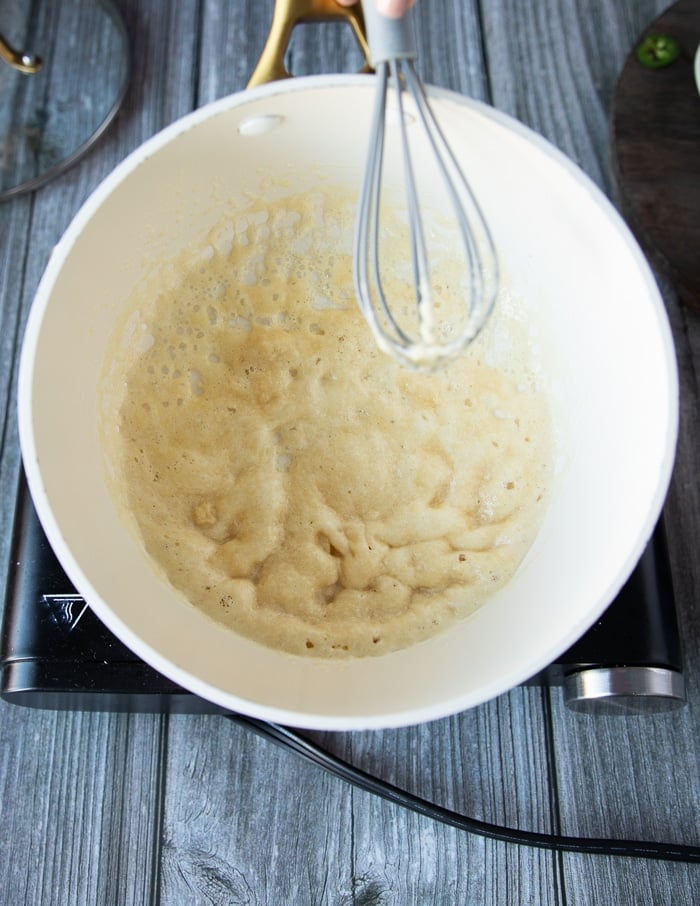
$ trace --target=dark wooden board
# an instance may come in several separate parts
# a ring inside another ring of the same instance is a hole
[[[617,86],[611,114],[611,146],[613,170],[622,211],[648,253],[673,282],[683,302],[700,313],[700,98],[693,75],[693,57],[700,41],[700,3],[696,0],[679,0],[648,26],[640,37],[655,32],[674,38],[680,46],[680,55],[673,63],[662,69],[649,69],[639,63],[633,50],[628,57]]]

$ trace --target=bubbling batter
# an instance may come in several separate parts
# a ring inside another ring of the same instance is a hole
[[[115,493],[134,518],[145,550],[173,586],[195,606],[234,631],[260,643],[298,655],[324,657],[378,655],[428,638],[474,610],[511,578],[536,535],[551,474],[552,442],[547,396],[538,385],[527,325],[506,302],[469,352],[437,374],[412,373],[378,350],[358,309],[352,289],[352,208],[325,192],[288,198],[272,207],[254,203],[214,229],[203,245],[169,264],[131,299],[127,318],[115,339],[103,380],[103,438]]]

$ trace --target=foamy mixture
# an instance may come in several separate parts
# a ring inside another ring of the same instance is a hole
[[[552,437],[547,396],[539,386],[528,326],[511,303],[502,300],[485,331],[464,356],[435,374],[414,374],[378,350],[356,304],[352,287],[352,207],[322,193],[289,198],[273,207],[254,202],[215,228],[203,244],[162,267],[134,296],[111,349],[103,380],[103,439],[114,492],[133,519],[148,556],[190,603],[236,632],[265,645],[299,655],[327,657],[376,655],[417,643],[472,612],[512,577],[536,535],[552,470]]]

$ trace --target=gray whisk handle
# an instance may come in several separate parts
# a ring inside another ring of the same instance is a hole
[[[363,0],[362,4],[370,55],[370,62],[372,66],[392,60],[411,59],[417,59],[417,51],[414,30],[412,9],[399,18],[391,18],[384,15],[379,12],[376,5],[376,0]]]

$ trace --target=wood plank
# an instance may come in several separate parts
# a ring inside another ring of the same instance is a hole
[[[303,904],[339,903],[353,894],[351,822],[352,793],[345,784],[221,717],[176,716],[170,722],[164,815],[160,897],[162,905],[190,903]]]
[[[419,3],[415,11],[416,40],[418,49],[417,69],[424,82],[453,90],[475,99],[488,101],[490,88],[484,57],[482,13],[482,5],[471,0],[459,3],[433,1]]]
[[[159,791],[160,719],[149,716],[28,711],[0,703],[2,742],[0,746],[0,797],[4,839],[0,869],[4,903],[65,904],[67,895],[74,906],[102,903],[129,904],[150,902],[153,869],[152,860],[159,830],[155,802]]]
[[[434,822],[344,784],[272,745],[216,718],[179,717],[172,720],[169,741],[161,895],[163,903],[179,903],[207,895],[217,902],[226,886],[251,903],[287,902],[314,903],[358,902],[430,903],[438,890],[443,902],[523,902],[556,903],[555,864],[550,853],[495,843]],[[458,718],[396,731],[305,735],[365,770],[445,806],[518,826],[545,829],[549,826],[546,754],[543,742],[537,743],[537,730],[541,728],[540,690],[523,688]],[[529,739],[525,747],[515,743],[520,737]],[[474,862],[485,867],[474,872]]]
[[[25,199],[18,199],[10,205],[0,205],[0,412],[2,416],[0,423],[0,528],[0,563],[4,567],[9,558],[10,527],[14,516],[14,499],[19,460],[19,453],[16,428],[15,377],[18,364],[18,343],[21,335],[24,314],[22,300],[26,266],[25,244],[31,213],[31,203]],[[0,592],[4,598],[7,576],[4,568],[0,572]]]
[[[481,820],[529,830],[551,831],[547,754],[541,698],[542,690],[530,687],[517,689],[482,706],[445,720],[397,730],[344,734],[306,734],[338,756],[369,773],[446,808]],[[371,889],[393,903],[558,903],[558,865],[551,853],[485,839],[402,810],[364,792],[353,793],[354,876],[365,878]]]
[[[69,900],[74,904],[105,902],[132,904],[151,902],[159,840],[163,727],[157,716],[41,712],[2,704],[0,708],[0,785],[4,830],[10,845],[3,847],[0,862],[0,887],[7,902],[52,904]],[[196,32],[198,3],[177,4],[165,11],[159,2],[131,4],[127,11],[134,44],[135,68],[131,91],[119,120],[82,163],[28,198],[17,198],[0,206],[0,270],[2,359],[0,369],[3,426],[0,466],[1,562],[6,565],[19,459],[15,403],[18,356],[17,339],[21,337],[31,301],[52,248],[87,195],[127,152],[188,108],[191,91],[169,94],[172,82],[191,80],[194,47],[173,49],[184,29]],[[1,585],[3,594],[7,575],[3,569]]]
[[[583,7],[571,6],[566,9],[554,0],[521,3],[516,0],[505,0],[501,3],[484,4],[484,27],[488,70],[494,106],[514,116],[544,136],[573,160],[607,192],[611,187],[607,149],[608,112],[617,77],[634,37],[664,4],[664,0],[639,0],[624,4],[608,0],[591,0]]]
[[[263,49],[272,17],[273,0],[261,0],[257,3],[220,3],[215,0],[203,0],[201,44],[199,58],[198,106],[244,89]]]
[[[486,8],[490,73],[496,104],[523,119],[573,158],[606,192],[614,191],[607,158],[608,116],[617,76],[638,34],[665,3],[614,4],[601,2],[588,5],[582,15],[569,15],[563,23],[552,3],[539,4],[536,10],[529,5],[508,3]],[[616,718],[577,716],[565,710],[559,692],[552,692],[553,727],[562,829],[564,833],[697,842],[700,793],[698,763],[698,717],[696,705],[673,715]],[[565,897],[568,903],[691,902],[691,890],[700,883],[697,867],[570,855],[562,858]],[[699,623],[692,590],[698,589],[697,556],[688,549],[689,540],[697,536],[697,490],[682,499],[678,489],[673,487],[669,500],[670,534],[674,575],[678,580],[679,603],[688,646],[693,649]],[[687,486],[697,454],[697,422],[697,398],[684,401],[685,416],[676,480]],[[677,311],[672,315],[684,371],[684,397],[697,384],[684,334],[691,329],[687,321],[680,325]],[[697,658],[693,656],[687,671],[692,701],[696,701]],[[668,760],[671,752],[675,753],[680,770],[674,771]],[[677,519],[683,519],[683,529],[673,527]],[[669,310],[676,303],[669,294]]]

